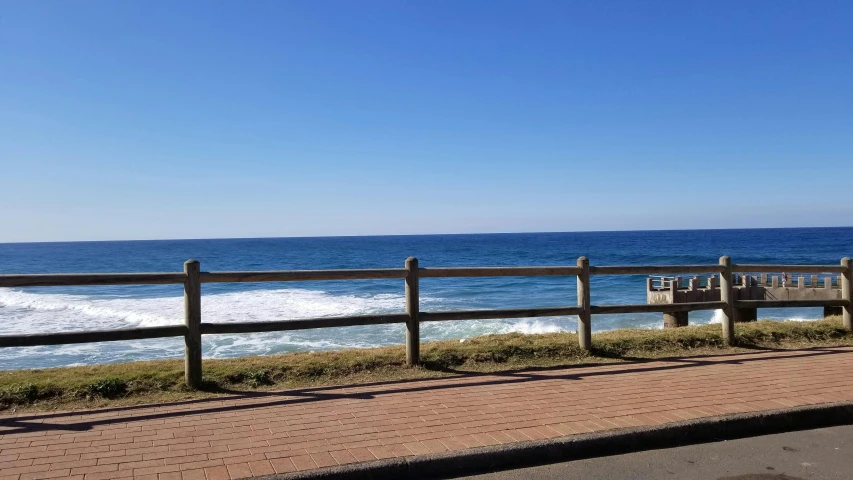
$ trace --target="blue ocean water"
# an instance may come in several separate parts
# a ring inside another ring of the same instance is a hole
[[[740,263],[838,264],[842,256],[853,256],[853,228],[499,234],[243,239],[0,244],[0,273],[115,272],[181,271],[184,260],[198,258],[203,271],[244,270],[376,268],[402,267],[407,256],[417,256],[422,267],[460,266],[574,265],[581,254],[589,257],[592,265],[715,264],[724,253]],[[183,311],[182,287],[178,285],[128,286],[0,289],[0,334],[51,332],[181,324]],[[403,280],[363,280],[357,281],[203,285],[202,314],[204,322],[257,321],[404,311]],[[461,309],[543,307],[576,305],[576,285],[573,277],[421,279],[422,311]],[[274,333],[204,336],[202,353],[208,358],[398,344],[404,341],[403,325],[370,326]],[[0,349],[0,369],[38,368],[181,357],[183,350],[181,338],[90,344]],[[423,340],[471,337],[489,333],[575,331],[576,317],[521,319],[423,323]],[[645,303],[645,276],[598,276],[590,280],[593,304]],[[593,331],[621,328],[663,328],[660,313],[593,316]],[[821,309],[760,310],[760,318],[808,319],[821,317]],[[692,312],[691,324],[713,322],[714,312]]]

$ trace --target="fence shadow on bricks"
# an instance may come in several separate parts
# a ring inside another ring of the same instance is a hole
[[[226,398],[200,399],[153,405],[136,405],[105,408],[84,412],[79,411],[21,414],[0,419],[0,434],[40,432],[57,432],[61,433],[84,432],[100,426],[122,423],[167,419],[175,417],[209,415],[295,405],[305,406],[318,402],[341,400],[362,400],[422,392],[434,393],[462,388],[487,387],[517,384],[532,384],[541,381],[567,380],[578,381],[604,377],[634,376],[646,373],[684,371],[696,367],[754,364],[771,361],[781,354],[787,359],[800,359],[849,354],[851,350],[843,348],[817,347],[793,351],[769,351],[664,359],[616,365],[593,365],[594,371],[578,365],[583,371],[566,370],[559,366],[534,370],[482,373],[465,373],[450,378],[425,380],[421,379],[399,380],[360,384],[357,392],[348,392],[346,386],[326,386],[289,390],[285,392],[243,392]]]

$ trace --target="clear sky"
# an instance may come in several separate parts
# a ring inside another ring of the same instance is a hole
[[[0,0],[0,241],[23,241],[699,228],[853,225],[853,1],[521,1],[475,0],[367,1],[142,1]]]

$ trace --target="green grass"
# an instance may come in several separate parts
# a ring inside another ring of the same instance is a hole
[[[577,335],[566,333],[531,335],[519,334],[487,335],[460,342],[456,340],[423,343],[421,347],[422,366],[407,369],[403,346],[321,352],[307,352],[217,360],[205,360],[202,390],[190,390],[183,385],[183,360],[139,362],[93,366],[0,372],[0,409],[16,409],[90,408],[116,404],[155,403],[209,397],[242,391],[286,389],[418,378],[433,378],[469,372],[487,372],[517,370],[529,368],[602,363],[669,357],[727,353],[769,348],[785,349],[853,345],[853,333],[843,330],[838,316],[821,321],[805,322],[762,321],[736,325],[738,347],[727,347],[723,344],[720,325],[707,325],[665,330],[616,330],[593,335],[593,351],[586,352],[577,347]]]

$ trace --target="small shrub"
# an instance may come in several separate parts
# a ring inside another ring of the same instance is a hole
[[[38,399],[39,395],[39,390],[37,386],[33,384],[25,384],[27,385],[16,386],[12,391],[15,396],[24,400],[29,403],[30,403]]]
[[[247,372],[244,375],[244,382],[248,385],[254,388],[264,385],[268,385],[272,383],[270,376],[268,371],[264,370],[257,370],[253,371]]]
[[[470,361],[474,363],[484,363],[488,362],[495,363],[503,363],[507,361],[506,356],[500,353],[494,352],[479,352],[474,354],[470,357]]]
[[[36,401],[39,397],[40,392],[38,387],[33,384],[25,384],[21,385],[14,385],[6,389],[0,390],[0,404],[5,405],[24,404],[22,405],[30,404]]]
[[[225,377],[227,384],[233,385],[242,383],[250,386],[254,388],[264,385],[269,385],[273,383],[270,373],[266,370],[252,370],[248,371],[241,371],[230,374]],[[214,378],[209,381],[215,382]]]
[[[228,390],[228,386],[236,382],[231,381],[230,377],[224,381],[216,378],[212,378],[207,376],[203,376],[201,383],[197,389],[190,387],[183,383],[180,383],[174,386],[174,390],[181,392],[192,392],[196,390],[206,392],[224,392]]]
[[[100,380],[88,386],[88,392],[90,396],[112,399],[122,396],[127,392],[127,384],[122,380],[115,378],[110,378],[108,379]]]

